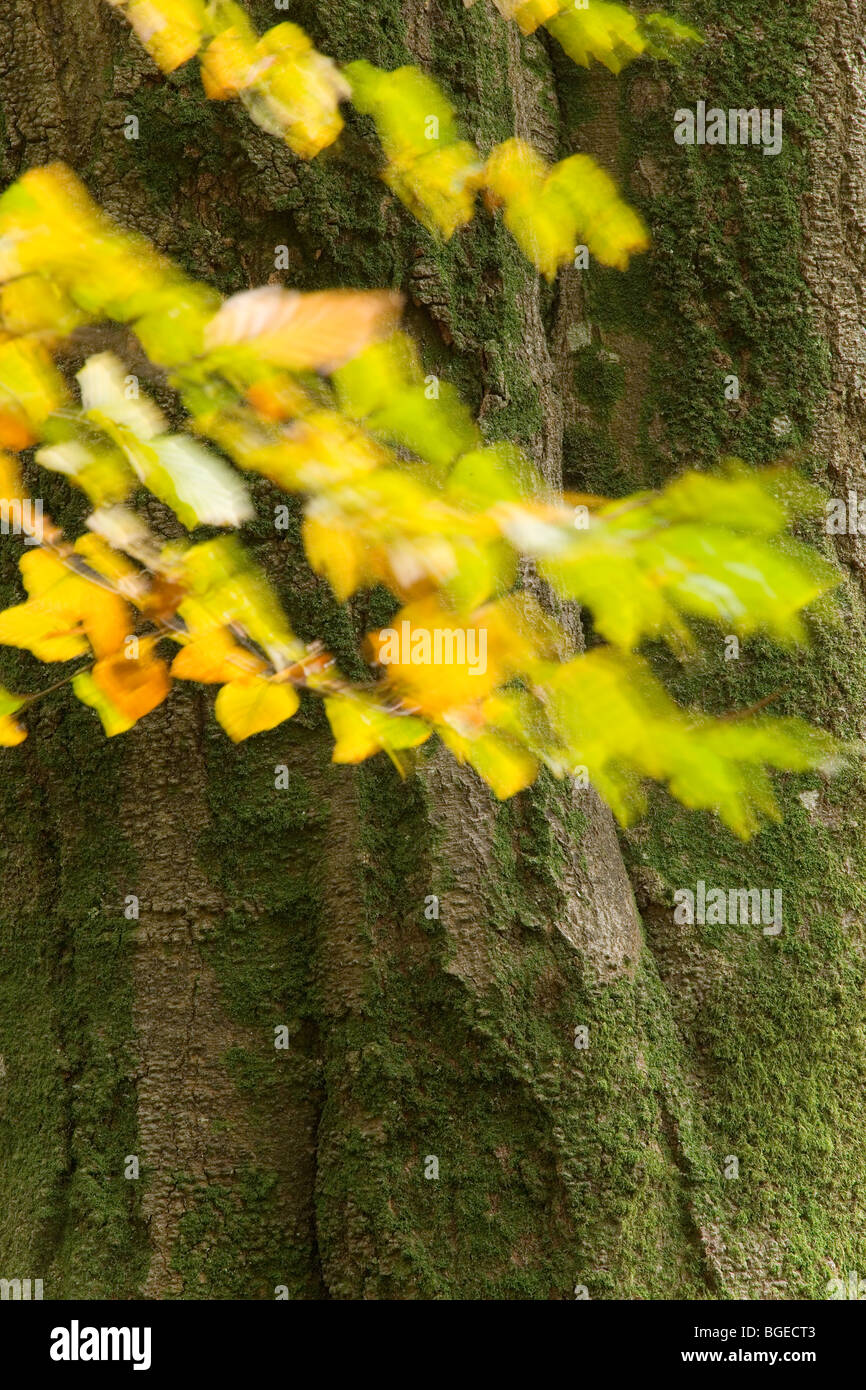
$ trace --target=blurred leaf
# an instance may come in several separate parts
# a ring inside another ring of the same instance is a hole
[[[701,44],[705,41],[696,29],[661,13],[655,12],[641,16],[642,29],[646,42],[646,52],[650,57],[677,62],[684,50],[695,44]]]
[[[206,22],[205,0],[108,0],[116,7],[121,8],[140,41],[163,72],[171,72],[195,55],[201,43]]]
[[[236,679],[221,687],[215,702],[215,713],[218,721],[234,742],[239,742],[259,732],[268,731],[292,716],[300,705],[299,696],[291,685],[275,684],[254,676]]]
[[[154,495],[167,504],[190,530],[199,525],[238,526],[253,517],[253,508],[242,481],[221,458],[187,435],[164,434],[165,420],[158,408],[136,389],[131,396],[125,389],[123,365],[110,353],[90,358],[78,374],[85,419],[103,430],[125,456],[135,473]],[[123,500],[130,489],[121,470],[110,453],[94,454],[75,442],[39,452],[39,462],[72,475],[88,492],[96,504]]]
[[[499,800],[507,799],[529,786],[536,778],[539,768],[538,762],[530,753],[493,732],[481,731],[472,737],[467,737],[440,722],[436,728],[443,742],[461,763],[469,763],[488,784]]]
[[[497,8],[504,18],[516,21],[525,35],[531,33],[558,13],[563,4],[563,0],[493,0]]]
[[[177,572],[192,594],[180,605],[179,614],[188,624],[193,635],[205,635],[215,628],[239,624],[250,638],[263,650],[276,668],[280,669],[303,657],[304,649],[289,628],[278,602],[265,578],[249,558],[235,537],[225,537],[195,545],[182,552],[177,561]]]
[[[593,58],[598,61],[617,75],[624,66],[645,51],[647,42],[641,31],[639,18],[620,5],[607,3],[603,0],[587,0],[586,8],[578,9],[571,5],[564,5],[559,15],[546,20],[544,24],[573,60],[588,68]]]
[[[542,496],[546,490],[543,480],[522,452],[513,444],[499,443],[468,451],[458,459],[449,475],[446,489],[448,496],[471,510],[485,509],[504,502],[518,502],[524,498]]]
[[[690,808],[714,810],[735,833],[744,838],[758,829],[762,815],[779,819],[765,765],[798,771],[822,765],[835,751],[832,738],[795,720],[716,721],[680,710],[641,661],[601,647],[549,671],[545,685],[551,716],[562,740],[564,766],[587,766],[593,783],[622,823],[628,823],[643,808],[642,779],[649,778],[667,784],[673,796]]]
[[[589,529],[572,532],[558,552],[540,559],[540,571],[561,595],[590,606],[597,631],[610,641],[628,649],[647,638],[660,637],[688,643],[689,637],[681,616],[693,616],[722,622],[728,630],[744,635],[763,629],[782,643],[806,641],[800,612],[839,583],[840,573],[814,551],[788,538],[776,539],[795,508],[815,501],[814,491],[804,488],[786,502],[784,478],[776,469],[758,475],[736,467],[723,476],[687,474],[669,484],[661,493],[641,495],[602,507]]]
[[[91,445],[72,438],[38,449],[35,455],[36,461],[43,467],[66,476],[83,490],[96,507],[125,501],[134,486],[136,479],[122,452],[104,439]]]
[[[47,347],[32,339],[13,339],[0,343],[0,447],[18,451],[36,442],[42,425],[46,418],[63,404],[66,394],[64,383],[54,365]]]
[[[91,671],[83,671],[76,675],[72,682],[73,692],[82,703],[95,710],[100,719],[107,737],[112,737],[128,731],[135,725],[135,719],[119,710],[102,688],[94,679]]]
[[[134,657],[122,652],[117,652],[95,664],[92,670],[93,681],[120,714],[134,723],[160,704],[167,696],[171,688],[171,680],[166,663],[153,655],[155,639],[140,639],[139,655]]]
[[[238,96],[242,89],[250,82],[252,70],[256,61],[257,35],[245,12],[237,5],[221,7],[223,12],[216,24],[212,19],[209,26],[212,36],[201,57],[201,75],[206,96],[210,99],[223,100]]]
[[[80,390],[83,410],[98,424],[106,416],[116,424],[121,425],[143,440],[148,440],[165,431],[166,421],[161,411],[138,387],[137,379],[128,377],[123,365],[113,353],[105,352],[89,358],[76,375]]]
[[[311,159],[336,139],[343,127],[338,103],[350,95],[350,87],[333,61],[315,50],[309,38],[296,24],[284,23],[269,29],[257,43],[252,79],[240,88],[240,98],[254,121],[268,132],[281,138],[303,159]]]
[[[388,162],[382,178],[418,218],[432,230],[438,229],[447,238],[472,218],[476,191],[480,185],[482,165],[475,147],[458,137],[453,108],[435,82],[416,67],[406,66],[386,73],[363,59],[347,65],[344,71],[351,84],[352,99],[357,109],[373,118]]]
[[[304,517],[302,533],[306,554],[312,569],[325,577],[339,600],[344,602],[359,588],[366,572],[364,546],[356,531],[351,526],[332,516],[321,518],[313,512]]]
[[[384,341],[368,347],[333,374],[340,409],[378,436],[394,444],[402,445],[438,468],[449,464],[457,455],[473,448],[479,439],[478,430],[454,387],[433,377],[425,380],[415,345],[404,334],[395,333]]]
[[[28,732],[11,716],[24,705],[26,697],[13,695],[0,685],[0,746],[10,747],[18,745],[26,739]]]
[[[25,648],[44,661],[64,661],[87,651],[86,637],[97,656],[106,656],[116,651],[131,628],[131,614],[126,604],[118,595],[70,570],[57,557],[42,549],[27,551],[19,562],[23,580],[30,599],[0,613],[0,644]]]
[[[229,683],[247,675],[255,675],[265,670],[265,663],[253,653],[240,646],[225,628],[216,628],[201,637],[182,647],[173,660],[171,671],[173,677],[207,683]]]
[[[242,345],[249,347],[260,360],[296,370],[315,369],[324,372],[333,371],[361,351],[372,339],[392,332],[402,307],[402,297],[395,293],[380,291],[331,290],[303,295],[274,285],[237,294],[227,301],[208,325],[204,339],[209,350]]]
[[[16,459],[7,453],[0,451],[0,497],[8,501],[24,497],[24,487],[20,470]]]
[[[199,443],[184,435],[165,435],[151,441],[151,449],[156,461],[144,460],[140,472],[144,482],[153,493],[169,505],[184,525],[191,529],[199,525],[228,526],[236,527],[253,518],[254,510],[243,483],[223,460]]]
[[[105,579],[122,594],[133,599],[141,590],[142,586],[146,581],[139,570],[123,555],[113,548],[101,537],[95,534],[86,534],[76,541],[74,547],[75,554],[85,561],[89,569]]]
[[[58,337],[64,337],[85,320],[85,316],[58,285],[40,275],[30,274],[6,283],[0,291],[0,316],[4,329],[12,334],[46,333]]]
[[[89,651],[77,618],[43,603],[31,601],[0,611],[0,644],[28,650],[42,662],[64,662]]]
[[[538,641],[543,639],[546,623],[528,596],[512,595],[468,614],[457,614],[443,608],[435,595],[403,607],[387,627],[368,635],[367,646],[371,660],[385,668],[386,681],[398,690],[404,701],[428,715],[439,716],[448,711],[478,704],[492,689],[534,664]]]
[[[359,763],[381,751],[386,751],[401,771],[403,766],[399,754],[418,746],[430,737],[432,730],[420,720],[397,712],[390,714],[371,700],[356,694],[324,698],[325,709],[335,741],[333,759],[334,763]]]
[[[650,240],[639,216],[621,199],[614,181],[588,155],[574,155],[550,168],[530,146],[519,140],[509,140],[495,149],[487,162],[485,177],[487,188],[505,204],[505,221],[524,253],[549,280],[554,277],[559,267],[572,262],[577,244],[585,244],[600,263],[625,269],[632,254],[647,249]]]

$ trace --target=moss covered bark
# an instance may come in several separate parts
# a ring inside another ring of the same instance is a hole
[[[781,788],[786,820],[744,848],[662,798],[623,843],[643,912],[644,936],[611,820],[591,796],[544,784],[504,807],[440,754],[404,785],[386,764],[334,769],[318,709],[235,749],[215,727],[206,693],[179,691],[132,734],[106,745],[94,718],[65,694],[46,702],[28,743],[6,754],[0,1028],[0,1274],[45,1278],[47,1297],[271,1298],[279,1285],[293,1298],[568,1298],[582,1285],[593,1299],[820,1295],[831,1269],[861,1268],[856,1201],[866,1159],[854,1121],[863,1093],[859,785],[836,780],[807,814],[793,781]],[[833,209],[804,240],[803,211],[820,182],[808,139],[822,122],[807,71],[818,47],[827,94],[849,90],[830,49],[849,44],[785,5],[732,0],[723,26],[706,0],[690,7],[714,40],[681,76],[643,65],[621,82],[576,73],[543,39],[522,39],[487,0],[350,0],[336,8],[298,0],[289,14],[337,59],[365,56],[387,66],[418,59],[449,89],[482,150],[518,130],[554,156],[583,142],[627,179],[655,228],[655,249],[625,277],[569,271],[554,291],[542,286],[488,213],[445,247],[418,228],[375,178],[375,148],[363,121],[352,117],[341,148],[303,166],[232,107],[204,103],[193,71],[161,79],[109,9],[93,0],[0,0],[5,179],[46,158],[66,158],[109,210],[226,292],[280,277],[306,288],[337,284],[401,286],[431,369],[459,383],[493,435],[522,439],[551,477],[619,492],[731,449],[758,460],[779,452],[772,421],[787,414],[798,442],[827,429],[828,324],[808,306],[834,303],[818,245]],[[787,706],[849,734],[859,719],[862,602],[852,582],[845,633],[819,632],[813,657],[788,661],[755,645],[729,668],[718,645],[695,670],[671,673],[683,698],[741,706],[782,685]],[[273,496],[263,483],[249,540],[279,584],[296,629],[351,658],[353,633],[376,617],[377,595],[342,610],[300,563],[298,535],[273,532]],[[703,97],[722,105],[784,105],[787,141],[778,162],[749,151],[680,151],[671,142],[671,111]],[[778,941],[733,928],[674,928],[671,893],[701,877],[712,883],[784,887],[786,929]],[[721,382],[730,369],[745,383],[740,408],[725,406]],[[30,664],[3,655],[9,682],[39,678]],[[274,275],[274,248],[290,247],[290,275]],[[247,5],[260,27],[275,22],[271,4]],[[140,140],[123,139],[125,115],[139,115]],[[123,918],[128,893],[140,898],[138,922]],[[140,1179],[123,1177],[128,1154],[140,1156]],[[728,1154],[740,1157],[739,1180],[723,1177]],[[275,1026],[289,1027],[289,1049],[274,1049]],[[5,555],[2,581],[14,589],[14,556]],[[275,789],[275,766],[289,767],[289,789]]]

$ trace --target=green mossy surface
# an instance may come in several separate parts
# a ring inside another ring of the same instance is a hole
[[[321,938],[331,790],[320,711],[305,708],[291,726],[233,749],[210,719],[204,737],[210,822],[199,859],[228,906],[205,946],[230,1017],[260,1033],[260,1044],[227,1053],[241,1114],[265,1127],[299,1104],[318,1114],[317,1228],[301,1235],[283,1229],[278,1175],[266,1156],[226,1183],[191,1188],[173,1256],[185,1297],[268,1298],[284,1283],[293,1297],[569,1298],[583,1284],[592,1298],[719,1298],[727,1293],[704,1253],[704,1231],[720,1229],[732,1257],[769,1229],[786,1295],[822,1295],[828,1258],[845,1270],[866,1261],[855,1217],[866,1154],[854,1117],[862,1093],[862,786],[851,772],[820,786],[828,824],[810,819],[795,795],[815,779],[788,779],[779,790],[785,819],[746,846],[659,794],[625,846],[636,871],[654,871],[657,897],[645,911],[648,949],[616,986],[598,987],[554,925],[562,911],[560,851],[549,827],[557,791],[546,783],[498,812],[492,874],[476,913],[494,978],[478,991],[459,976],[446,923],[424,918],[425,896],[453,888],[420,778],[403,783],[382,759],[358,771],[357,905],[366,987],[360,1007],[337,1015],[325,1003]],[[649,342],[651,379],[640,401],[633,458],[615,445],[609,424],[634,405],[627,369],[596,372],[598,347],[576,358],[576,388],[593,417],[565,434],[566,482],[619,493],[730,451],[760,463],[779,453],[772,420],[787,414],[794,442],[805,441],[827,379],[798,264],[799,208],[806,182],[808,18],[786,4],[728,0],[724,43],[708,45],[680,74],[657,68],[669,91],[657,113],[633,117],[629,92],[647,65],[622,78],[622,174],[647,152],[669,170],[664,193],[644,206],[656,244],[626,275],[591,269],[588,313],[599,331]],[[135,1152],[135,1097],[129,1079],[131,981],[121,904],[136,867],[113,825],[125,754],[67,694],[47,703],[1,790],[7,893],[0,989],[3,1112],[0,1211],[3,1274],[50,1278],[45,1294],[126,1298],[144,1278],[145,1249],[134,1184],[122,1180],[122,1156]],[[205,103],[194,68],[144,82],[126,104],[142,121],[138,143],[117,138],[114,157],[163,229],[163,249],[228,293],[268,278],[276,245],[289,246],[294,285],[404,286],[429,367],[456,383],[474,407],[489,393],[488,432],[530,441],[541,425],[538,395],[523,366],[520,300],[532,273],[498,222],[485,212],[446,246],[417,226],[375,177],[378,155],[364,120],[350,115],[340,148],[305,166],[253,128],[238,107]],[[783,686],[782,707],[851,735],[864,690],[861,605],[849,595],[848,634],[820,629],[810,657],[783,658],[756,642],[726,666],[721,642],[693,669],[666,669],[680,697],[721,709],[746,705]],[[437,0],[430,18],[434,69],[482,150],[514,133],[505,25],[483,5]],[[777,941],[748,928],[693,928],[701,964],[720,963],[698,1010],[677,1001],[680,944],[669,941],[672,893],[703,878],[709,883],[782,887],[786,929]],[[389,68],[411,59],[397,0],[348,0],[336,9],[298,2],[287,15],[340,61],[364,56]],[[672,144],[672,110],[703,97],[723,105],[783,105],[787,146],[778,161],[747,150],[680,150]],[[309,576],[297,577],[297,532],[274,541],[264,526],[250,529],[302,636],[322,636],[349,663],[355,632],[382,596],[346,615]],[[588,81],[552,55],[567,139],[594,110]],[[550,46],[531,39],[522,51],[546,81]],[[722,22],[708,0],[682,7],[697,23]],[[33,672],[12,656],[3,679],[17,689]],[[723,401],[726,372],[741,375],[741,407]],[[274,1057],[273,1026],[290,1025],[290,1055]],[[271,5],[248,5],[260,28],[275,21]],[[740,1157],[740,1180],[723,1179],[726,1154]],[[290,766],[289,790],[274,790],[274,766]],[[589,1026],[590,1048],[575,1049],[575,1027]],[[439,1158],[439,1180],[424,1179],[427,1155]],[[116,69],[122,78],[132,60],[119,42]]]
[[[677,807],[661,791],[652,795],[648,815],[623,841],[640,881],[651,870],[645,925],[677,1029],[681,1065],[696,1081],[704,1149],[711,1155],[714,1186],[693,1188],[691,1203],[698,1220],[720,1230],[743,1289],[762,1287],[780,1297],[826,1297],[827,1279],[839,1269],[858,1268],[866,1257],[856,1196],[866,1171],[866,1147],[860,1122],[866,1079],[863,1050],[863,781],[856,764],[831,777],[779,778],[780,821],[743,845],[712,818]],[[658,169],[660,188],[652,198],[630,190],[653,230],[653,250],[623,277],[594,267],[587,278],[589,315],[603,342],[646,342],[650,381],[641,395],[628,386],[616,406],[631,422],[637,445],[623,468],[603,421],[572,436],[570,472],[591,490],[628,491],[639,485],[659,483],[683,467],[707,468],[728,453],[762,465],[791,448],[801,466],[821,482],[829,464],[808,451],[809,432],[828,386],[826,351],[815,332],[800,263],[809,135],[815,118],[808,92],[810,17],[786,4],[729,3],[725,16],[698,0],[682,11],[714,39],[677,73],[658,68],[661,98],[647,111],[644,70],[630,69],[621,83],[622,175],[646,162]],[[840,590],[841,623],[815,622],[812,649],[787,655],[760,641],[743,644],[739,660],[725,661],[723,634],[707,634],[704,656],[684,668],[657,652],[657,665],[680,700],[722,713],[777,695],[772,712],[797,714],[847,739],[858,738],[866,684],[863,607],[856,584]],[[750,148],[681,148],[673,143],[673,111],[701,100],[720,107],[782,107],[785,147],[777,159]],[[763,938],[760,927],[671,927],[674,890],[694,887],[700,878],[710,886],[782,889],[784,929],[779,939]],[[677,997],[690,968],[704,975],[700,1003]],[[717,1183],[728,1154],[739,1157],[740,1179]],[[729,372],[740,378],[741,400],[726,402],[723,385]],[[821,793],[817,814],[807,813],[797,794],[810,789]],[[792,427],[780,437],[773,425],[786,416]],[[816,524],[810,538],[827,547]]]
[[[57,700],[30,717],[31,738],[7,760],[0,795],[4,835],[1,853],[4,885],[0,971],[0,1247],[4,1277],[42,1278],[45,1298],[133,1298],[146,1268],[146,1244],[139,1209],[139,1183],[124,1177],[125,1156],[136,1153],[136,1130],[131,977],[126,941],[131,924],[123,915],[124,898],[134,887],[134,860],[116,825],[116,808],[124,774],[123,754],[116,744],[107,744],[92,714],[72,700]],[[30,661],[4,655],[3,680],[15,688],[27,688]]]

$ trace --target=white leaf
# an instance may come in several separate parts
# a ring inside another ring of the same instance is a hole
[[[84,410],[100,412],[116,423],[127,428],[139,438],[146,440],[166,430],[166,422],[159,408],[144,394],[128,399],[126,388],[128,375],[124,366],[113,353],[107,352],[90,357],[76,376],[81,393]]]
[[[148,486],[174,509],[186,524],[199,524],[223,526],[238,526],[253,517],[254,511],[245,487],[233,470],[216,455],[187,436],[166,435],[151,441],[151,447],[169,480],[170,487],[164,490],[156,477],[145,478]]]

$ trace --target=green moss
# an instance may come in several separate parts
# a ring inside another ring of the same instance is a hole
[[[123,898],[134,883],[134,867],[127,844],[116,828],[116,809],[122,783],[122,759],[115,745],[107,745],[92,713],[73,702],[68,689],[33,709],[28,743],[7,752],[0,804],[5,829],[2,856],[4,891],[0,969],[0,1053],[4,1060],[0,1091],[0,1253],[9,1276],[43,1278],[46,1298],[132,1298],[146,1266],[145,1237],[139,1209],[139,1182],[124,1179],[124,1157],[137,1153],[128,921],[122,916]]]
[[[610,496],[620,495],[631,490],[629,477],[620,460],[619,450],[611,438],[600,430],[581,425],[569,425],[564,429],[563,444],[563,483],[566,488],[582,491],[598,490],[602,495]]]
[[[625,382],[625,369],[615,354],[609,353],[594,344],[580,349],[576,353],[574,369],[574,385],[579,398],[589,404],[600,424],[609,423],[613,409],[623,393]]]
[[[866,1083],[862,1045],[862,822],[865,810],[862,778],[852,768],[835,777],[779,778],[780,820],[744,846],[707,816],[680,809],[662,792],[653,793],[648,816],[625,838],[626,853],[641,882],[650,870],[655,887],[644,906],[647,936],[669,1003],[658,989],[655,1020],[672,1017],[679,1064],[695,1082],[710,1181],[688,1175],[688,1203],[704,1229],[718,1229],[735,1276],[724,1288],[764,1289],[776,1279],[784,1297],[825,1297],[830,1260],[853,1269],[866,1255],[850,1201],[866,1170],[866,1147],[854,1121]],[[760,464],[806,439],[827,387],[826,351],[816,335],[800,267],[801,213],[807,182],[809,16],[785,4],[729,3],[725,42],[707,44],[679,74],[665,70],[661,99],[646,110],[646,72],[636,68],[622,80],[622,174],[639,164],[657,169],[657,192],[651,199],[631,190],[653,231],[654,249],[625,277],[595,271],[587,280],[591,316],[604,341],[647,343],[650,381],[639,401],[630,382],[614,411],[638,413],[637,446],[625,463],[633,486],[661,481],[683,466],[707,467],[727,452]],[[743,645],[739,659],[725,663],[723,635],[705,633],[705,655],[683,667],[655,652],[656,666],[681,701],[722,713],[776,694],[772,712],[799,714],[845,737],[856,736],[866,688],[862,602],[854,586],[842,590],[842,624],[816,623],[812,651],[787,655],[758,640]],[[673,112],[702,99],[722,107],[783,107],[786,143],[778,159],[750,149],[680,148],[672,143]],[[758,886],[782,889],[785,927],[779,939],[764,938],[759,928],[672,928],[673,892],[701,880],[716,886]],[[580,440],[580,456],[598,464],[579,473],[583,486],[606,491],[611,477],[608,440],[602,425]],[[716,10],[699,0],[686,9],[697,25],[719,22]],[[796,796],[812,788],[820,792],[820,812],[808,816]],[[718,1181],[728,1154],[740,1158],[740,1179]],[[724,377],[740,376],[741,400],[725,401]],[[801,456],[819,478],[828,461]],[[774,423],[783,416],[792,424],[781,440]],[[701,981],[698,999],[686,988],[696,971]]]
[[[187,1175],[176,1175],[177,1188],[186,1195],[187,1207],[182,1218],[174,1253],[174,1268],[183,1278],[183,1299],[226,1300],[274,1299],[278,1288],[287,1288],[289,1299],[309,1296],[309,1261],[301,1245],[291,1246],[273,1238],[280,1225],[281,1212],[278,1200],[279,1175],[250,1169],[234,1175],[231,1188],[221,1185],[199,1186]]]

